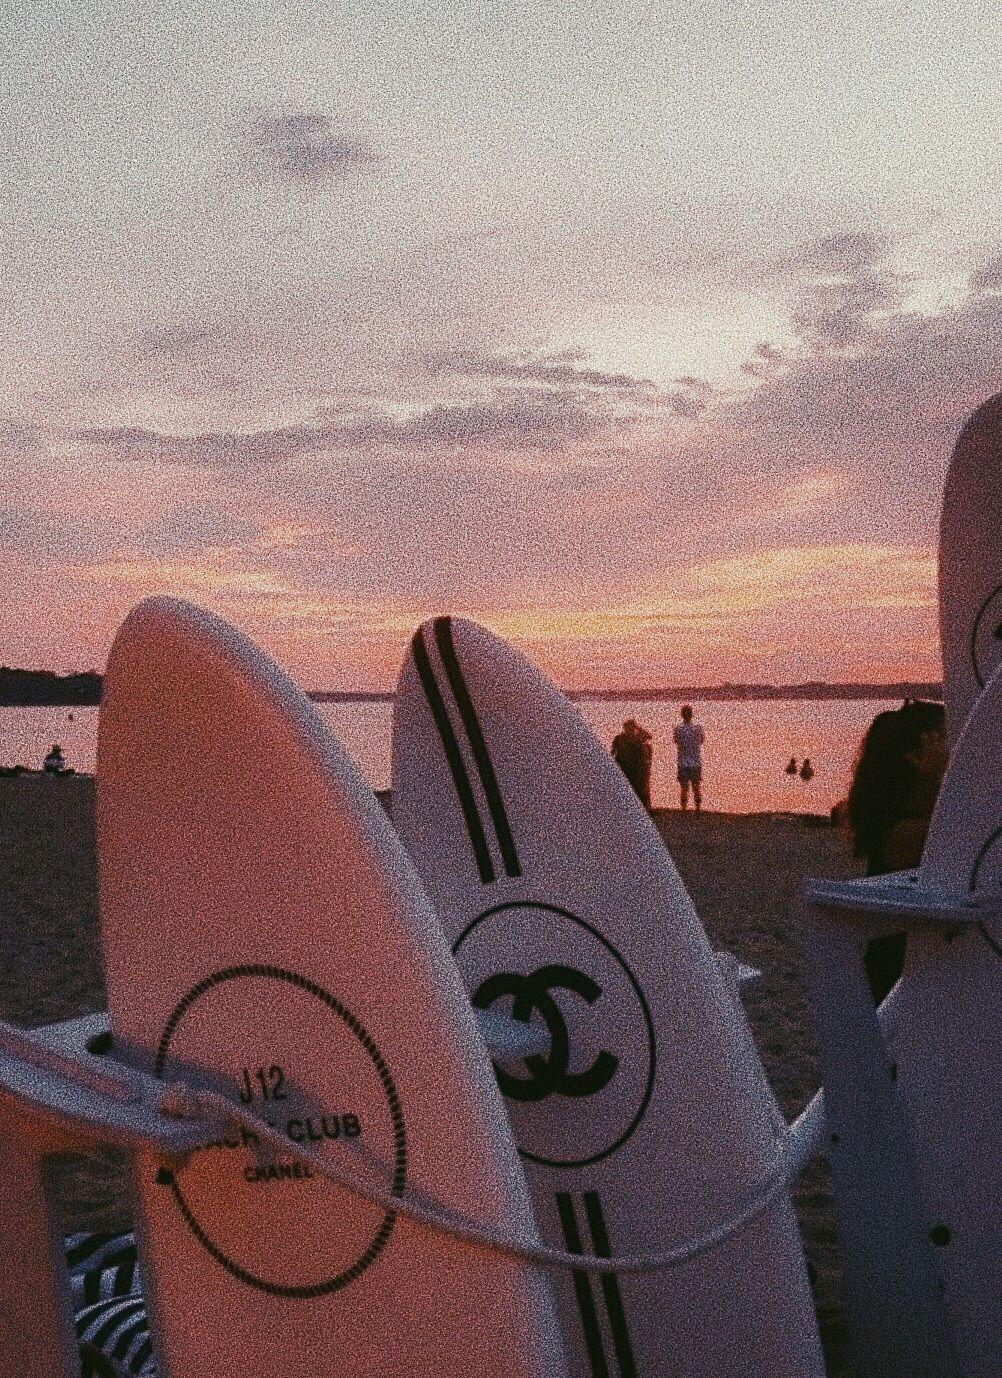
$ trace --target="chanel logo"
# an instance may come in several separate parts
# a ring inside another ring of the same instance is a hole
[[[472,1003],[479,1008],[488,1008],[501,998],[512,996],[512,1016],[521,1022],[529,1023],[535,1010],[540,1013],[550,1034],[551,1048],[549,1058],[534,1054],[525,1057],[524,1064],[531,1075],[527,1077],[516,1076],[495,1066],[498,1082],[504,1096],[521,1101],[539,1101],[553,1095],[575,1098],[591,1096],[604,1089],[615,1075],[619,1062],[616,1056],[603,1049],[586,1070],[575,1073],[570,1072],[569,1034],[565,1017],[550,992],[554,990],[568,990],[591,1006],[600,997],[603,988],[587,975],[567,965],[551,964],[539,968],[529,975],[501,971],[485,979],[474,993]]]
[[[407,1136],[399,1094],[381,1051],[353,1012],[332,994],[299,973],[271,966],[249,964],[220,970],[204,978],[181,999],[168,1020],[157,1051],[155,1073],[167,1081],[187,1066],[209,1028],[227,1054],[243,1101],[258,1104],[262,1117],[297,1143],[338,1138],[367,1140],[395,1165],[391,1191],[398,1196],[406,1189]],[[216,1263],[243,1284],[276,1297],[310,1299],[333,1294],[357,1280],[387,1247],[394,1229],[396,1212],[378,1207],[362,1208],[352,1229],[343,1231],[333,1243],[326,1222],[342,1216],[341,1206],[309,1172],[301,1173],[279,1153],[255,1164],[252,1134],[243,1131],[217,1143],[213,1154],[197,1154],[180,1166],[161,1170],[155,1181],[171,1193],[180,1215],[201,1247]],[[219,1210],[219,1189],[224,1181],[233,1220],[260,1218],[263,1232],[235,1228],[227,1211]],[[299,1088],[303,1081],[310,1087],[308,1100]],[[261,1008],[274,1017],[260,1019]]]
[[[494,1068],[500,1091],[504,1094],[518,1150],[526,1161],[559,1169],[572,1169],[603,1161],[626,1143],[642,1121],[655,1084],[656,1050],[652,1018],[639,980],[613,942],[592,923],[561,906],[531,899],[495,904],[471,920],[457,937],[453,951],[474,1005],[483,1010],[496,1005],[524,1024],[545,1025],[551,1042],[548,1052],[527,1054],[518,1062]]]

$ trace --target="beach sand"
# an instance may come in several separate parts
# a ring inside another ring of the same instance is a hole
[[[770,1080],[788,1119],[805,1106],[818,1082],[803,983],[801,940],[792,904],[800,880],[809,876],[843,877],[857,873],[842,835],[834,829],[787,815],[682,814],[659,810],[655,818],[715,946],[728,949],[764,972],[761,981],[748,993],[745,1005]],[[0,781],[0,1017],[29,1027],[104,1009],[105,1003],[98,943],[93,778],[82,776],[59,778],[25,775]],[[844,1338],[839,1316],[839,1277],[834,1226],[824,1165],[815,1162],[799,1182],[796,1201],[809,1257],[816,1271],[816,1296],[830,1374],[844,1373]],[[63,1166],[58,1179],[64,1229],[126,1227],[129,1217],[120,1159],[109,1152]]]

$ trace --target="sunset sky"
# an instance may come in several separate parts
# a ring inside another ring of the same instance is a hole
[[[113,3],[44,0],[5,7],[0,247],[2,316],[0,661],[62,670],[102,668],[116,625],[140,597],[168,591],[215,609],[267,648],[305,687],[390,688],[414,625],[443,610],[473,616],[512,638],[566,686],[939,677],[935,607],[936,521],[949,450],[963,416],[1002,385],[1002,233],[998,85],[1001,41],[982,4],[900,3],[618,4],[318,3]]]

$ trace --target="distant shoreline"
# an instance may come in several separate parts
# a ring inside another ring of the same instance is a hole
[[[656,701],[660,702],[707,701],[799,700],[807,701],[836,700],[891,700],[913,698],[943,700],[943,684],[938,682],[917,683],[871,684],[854,683],[836,684],[811,682],[797,685],[728,684],[716,686],[687,686],[662,689],[602,690],[568,691],[568,697],[575,701]]]
[[[908,698],[943,699],[943,685],[937,682],[900,682],[883,684],[806,682],[792,685],[743,684],[567,690],[567,697],[573,701],[619,702],[756,701],[894,700]],[[92,673],[60,676],[44,671],[13,670],[3,667],[0,671],[0,707],[96,707],[100,704],[102,677]],[[333,691],[313,690],[307,696],[317,703],[392,703],[395,697],[393,691]]]
[[[803,812],[781,809],[754,809],[739,811],[731,811],[715,808],[703,808],[698,814],[693,811],[684,812],[675,805],[663,804],[653,808],[651,812],[654,819],[682,817],[702,820],[704,825],[714,821],[726,824],[730,820],[755,820],[791,822],[809,828],[830,828],[836,826],[831,813]],[[82,782],[89,787],[96,781],[96,772],[71,769],[58,775],[50,775],[40,768],[19,766],[0,766],[0,794],[4,790],[7,781],[45,780],[47,788],[63,787],[69,782]],[[375,798],[387,813],[391,811],[392,791],[388,789],[372,790]]]

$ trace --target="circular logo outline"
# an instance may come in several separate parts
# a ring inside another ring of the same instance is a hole
[[[586,1158],[570,1160],[549,1159],[516,1145],[521,1157],[538,1165],[562,1169],[580,1168],[594,1165],[615,1153],[630,1139],[644,1117],[653,1092],[657,1066],[657,1044],[651,1013],[642,989],[631,968],[609,939],[591,924],[572,912],[558,905],[533,900],[505,901],[490,907],[470,921],[453,944],[453,956],[458,959],[461,948],[476,928],[486,920],[501,912],[512,909],[535,909],[557,914],[584,929],[606,949],[625,973],[640,1003],[646,1028],[648,1049],[648,1072],[645,1088],[638,1108],[626,1129],[612,1145]]]
[[[978,639],[980,633],[982,621],[992,602],[1002,590],[1002,583],[989,593],[980,607],[973,623],[970,638],[970,654],[972,667],[979,687],[985,688],[986,680],[982,674],[977,651]]]
[[[969,882],[969,888],[972,893],[976,891],[982,864],[995,843],[1002,837],[1002,826],[1000,826],[984,841],[973,864]],[[986,922],[982,921],[977,926],[986,942],[996,955],[1002,957],[1002,947],[989,931]]]
[[[394,1169],[391,1187],[392,1195],[401,1196],[406,1185],[407,1151],[406,1129],[398,1092],[386,1062],[371,1036],[359,1020],[335,997],[311,980],[284,968],[263,964],[245,964],[221,969],[202,979],[179,1001],[168,1020],[158,1046],[154,1070],[156,1076],[163,1081],[163,1070],[174,1034],[188,1009],[211,989],[230,980],[256,978],[282,981],[318,999],[340,1019],[361,1045],[375,1068],[380,1079],[390,1112],[394,1139]],[[388,1208],[370,1243],[354,1263],[322,1282],[301,1286],[268,1282],[234,1262],[210,1239],[197,1220],[182,1193],[175,1173],[171,1172],[167,1181],[182,1216],[198,1241],[214,1260],[240,1281],[268,1294],[290,1298],[311,1299],[340,1290],[358,1278],[380,1255],[388,1243],[398,1213]]]

